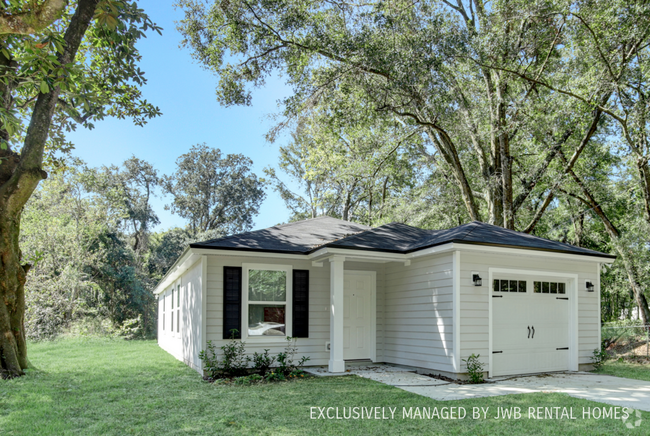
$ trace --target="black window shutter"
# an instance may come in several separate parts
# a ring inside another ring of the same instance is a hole
[[[231,330],[236,330],[234,338],[241,339],[241,326],[242,282],[242,267],[231,267],[225,266],[223,273],[224,277],[223,296],[223,339],[230,339],[232,334]]]
[[[292,332],[293,337],[303,338],[307,338],[309,334],[308,328],[309,324],[309,270],[293,270],[293,334]]]

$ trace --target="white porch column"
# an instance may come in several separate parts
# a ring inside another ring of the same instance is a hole
[[[344,285],[344,266],[345,256],[334,256],[330,259],[330,358],[328,368],[330,372],[345,372],[345,363],[343,357],[343,328],[344,324],[343,313]]]

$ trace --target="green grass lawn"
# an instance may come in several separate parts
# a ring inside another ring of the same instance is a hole
[[[601,368],[595,372],[599,373],[639,380],[650,381],[650,364],[635,363],[615,360],[609,360],[604,362]]]
[[[197,374],[162,350],[153,341],[93,340],[66,340],[49,343],[31,344],[30,359],[37,369],[18,379],[0,382],[0,435],[162,435],[166,434],[215,435],[242,434],[291,435],[348,434],[352,435],[419,434],[521,435],[525,434],[578,435],[649,434],[650,413],[644,413],[641,427],[630,431],[619,419],[582,419],[582,407],[601,407],[605,405],[558,394],[523,394],[461,401],[439,402],[372,381],[352,376],[324,378],[308,378],[268,385],[241,386],[213,385],[203,382]],[[310,420],[310,407],[347,407],[352,406],[397,407],[396,418],[385,420]],[[464,420],[420,419],[401,419],[402,407],[465,407],[469,415]],[[572,407],[578,419],[533,420],[526,417],[528,407]],[[521,407],[524,413],[523,419],[494,420],[497,407]],[[471,419],[472,407],[489,407],[488,419]]]

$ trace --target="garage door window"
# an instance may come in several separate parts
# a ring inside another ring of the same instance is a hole
[[[493,282],[493,290],[496,292],[518,292],[523,293],[527,292],[526,286],[528,282],[520,280],[515,280],[495,279]]]
[[[534,293],[551,294],[566,294],[566,284],[559,282],[548,282],[534,281]]]

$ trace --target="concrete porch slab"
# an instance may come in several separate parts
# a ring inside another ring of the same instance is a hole
[[[450,384],[448,382],[417,374],[414,368],[405,367],[382,364],[370,364],[347,364],[347,369],[345,373],[332,373],[328,371],[327,367],[311,367],[303,368],[304,371],[317,376],[332,376],[355,375],[390,385],[400,387],[424,387],[437,386],[443,384]]]

